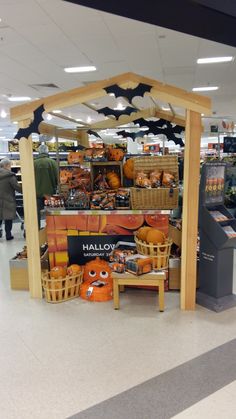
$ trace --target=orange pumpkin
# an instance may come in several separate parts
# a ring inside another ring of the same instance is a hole
[[[133,158],[128,159],[124,164],[123,167],[124,174],[127,179],[133,180],[134,178],[134,162]]]
[[[121,185],[121,183],[120,178],[118,174],[114,172],[108,172],[106,176],[107,178],[108,183],[110,187],[110,188],[114,189],[118,189]]]
[[[70,265],[67,269],[67,271],[68,275],[73,276],[73,275],[77,275],[81,272],[81,268],[80,266],[76,264],[74,264]]]
[[[123,160],[124,154],[123,150],[119,148],[109,148],[109,160],[114,161],[119,161]]]
[[[66,169],[61,169],[60,172],[60,182],[61,184],[65,184],[68,183],[69,179],[73,178],[72,177],[72,172]]]
[[[53,279],[65,278],[67,273],[66,267],[58,266],[56,266],[52,268],[50,272],[50,278]]]
[[[162,231],[152,228],[151,227],[146,236],[146,242],[148,243],[159,244],[163,244],[165,241],[165,235]]]
[[[98,280],[106,282],[110,282],[112,281],[111,274],[112,271],[108,263],[98,257],[96,257],[96,259],[89,262],[85,264],[84,271],[84,282],[92,283],[93,282]]]

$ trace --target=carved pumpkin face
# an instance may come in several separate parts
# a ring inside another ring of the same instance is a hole
[[[110,148],[109,151],[109,160],[114,161],[119,161],[123,160],[124,155],[124,151],[123,153],[122,149],[118,148]]]
[[[98,280],[102,281],[107,282],[111,281],[111,269],[108,263],[98,257],[96,259],[86,263],[84,270],[84,282],[88,282],[91,283]]]

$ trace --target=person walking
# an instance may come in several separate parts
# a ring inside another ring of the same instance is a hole
[[[2,227],[3,220],[5,222],[5,226],[6,240],[11,240],[15,238],[12,235],[12,227],[13,221],[16,216],[16,206],[15,191],[22,193],[21,185],[17,181],[16,175],[11,171],[11,161],[5,157],[0,163],[0,238],[3,234]]]
[[[40,230],[41,222],[41,211],[44,207],[44,200],[45,196],[55,194],[57,188],[58,182],[58,170],[56,162],[53,159],[49,158],[48,151],[48,146],[41,144],[38,149],[39,155],[35,158],[34,162],[35,178],[36,191],[37,203],[38,225]]]

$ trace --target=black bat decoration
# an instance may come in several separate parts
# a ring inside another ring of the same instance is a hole
[[[146,136],[147,131],[130,132],[124,130],[116,132],[117,135],[121,135],[122,137],[126,138],[131,137],[134,142],[136,138],[144,137],[145,134]]]
[[[174,140],[175,144],[179,144],[182,148],[184,145],[184,143],[182,139],[175,136],[175,134],[180,134],[183,130],[184,132],[185,128],[181,126],[177,125],[173,126],[170,122],[162,118],[157,121],[148,121],[143,118],[138,119],[133,122],[140,125],[138,126],[145,126],[149,128],[149,130],[145,132],[148,133],[146,134],[151,133],[155,135],[162,134],[166,136],[169,142]]]
[[[99,134],[95,131],[89,129],[87,132],[89,135],[93,135],[98,138],[101,138]]]
[[[128,106],[123,110],[115,110],[108,107],[100,108],[102,109],[97,109],[97,112],[100,113],[105,114],[103,115],[108,116],[110,115],[115,116],[116,120],[118,120],[121,115],[129,115],[134,112],[138,112],[136,111],[138,110],[132,107]]]
[[[42,115],[45,110],[44,105],[40,105],[33,113],[34,114],[34,118],[30,124],[27,128],[20,128],[17,132],[14,138],[19,140],[23,137],[24,138],[28,138],[32,133],[36,133],[40,134],[39,129],[39,124],[43,121],[43,117]]]
[[[139,83],[137,87],[133,89],[129,88],[125,89],[122,88],[116,84],[110,86],[104,89],[109,95],[109,93],[113,93],[117,99],[117,97],[122,97],[126,98],[131,104],[134,97],[139,96],[143,97],[146,92],[150,92],[151,88],[153,87],[146,84],[140,83]]]

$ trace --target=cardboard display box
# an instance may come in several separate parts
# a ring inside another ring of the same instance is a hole
[[[169,289],[172,290],[179,290],[180,288],[181,270],[181,263],[180,258],[170,258],[169,261]]]
[[[169,224],[169,236],[172,240],[174,244],[175,244],[179,247],[181,247],[181,243],[182,231],[173,226],[174,225]]]
[[[9,260],[10,270],[10,281],[11,289],[16,290],[29,290],[28,266],[28,264],[27,259],[19,259],[13,258]],[[44,269],[48,269],[48,250],[46,250],[46,252],[42,255],[41,260],[41,268]],[[46,229],[43,229],[39,231],[39,242],[40,246],[46,242]]]

